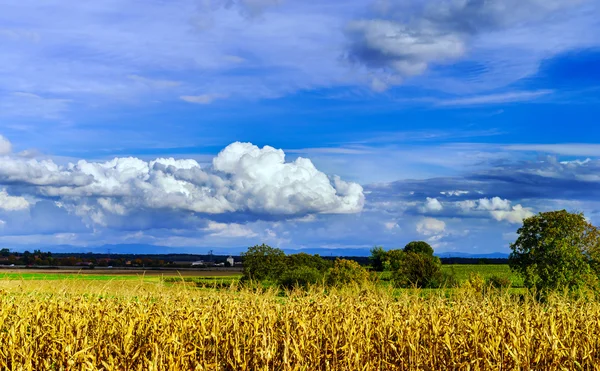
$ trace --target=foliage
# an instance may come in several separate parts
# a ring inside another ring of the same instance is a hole
[[[249,247],[245,253],[242,254],[243,268],[243,280],[257,280],[255,281],[269,280],[276,281],[285,270],[285,263],[286,257],[284,253],[281,249],[271,247],[265,244]]]
[[[393,272],[392,278],[396,287],[437,287],[442,284],[443,276],[441,270],[441,262],[439,258],[432,255],[421,253],[408,252],[404,254],[399,269]]]
[[[512,283],[510,279],[508,277],[496,275],[486,278],[485,281],[487,286],[499,289],[503,289],[511,287]]]
[[[402,265],[403,259],[404,261],[405,254],[403,250],[395,249],[394,250],[390,250],[387,252],[385,266],[385,270],[393,271],[394,272],[398,270]]]
[[[433,249],[427,242],[423,241],[413,241],[409,243],[404,247],[403,251],[407,253],[420,253],[429,255],[433,255],[434,251]]]
[[[582,213],[572,213],[563,210],[540,213],[535,216],[525,219],[522,227],[518,229],[518,239],[510,245],[512,252],[509,258],[509,266],[524,278],[525,286],[540,293],[555,290],[568,289],[572,290],[588,286],[596,286],[598,271],[598,254],[600,242],[600,234],[597,228],[586,221]]]
[[[316,270],[320,272],[324,272],[332,266],[332,263],[322,258],[318,254],[314,255],[303,253],[299,253],[297,254],[287,255],[285,261],[286,269],[291,270],[297,269],[301,267],[308,267]]]
[[[343,259],[336,259],[333,267],[329,271],[327,275],[326,283],[331,286],[344,286],[350,284],[361,284],[368,280],[369,276],[368,272],[359,264],[355,261]]]
[[[375,246],[370,250],[371,254],[369,259],[371,264],[371,270],[380,272],[385,270],[385,263],[387,259],[387,254],[383,247]]]
[[[321,283],[323,283],[324,278],[324,274],[320,271],[312,267],[306,266],[298,266],[298,267],[284,271],[282,275],[279,277],[278,284],[283,287],[288,288],[299,287],[304,288]]]

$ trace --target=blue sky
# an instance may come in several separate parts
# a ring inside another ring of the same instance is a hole
[[[591,222],[600,224],[600,3],[590,0],[446,0],[312,1],[270,0],[80,1],[0,1],[0,246],[18,250],[67,246],[83,251],[110,244],[125,252],[130,244],[164,246],[169,251],[235,253],[262,242],[287,249],[357,249],[366,253],[374,244],[394,249],[416,239],[429,241],[438,253],[457,251],[471,253],[506,252],[523,218],[553,208],[584,212]]]

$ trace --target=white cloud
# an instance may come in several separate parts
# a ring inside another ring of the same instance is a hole
[[[209,232],[210,236],[220,237],[227,238],[244,238],[254,237],[258,235],[247,227],[243,225],[235,223],[219,223],[210,221],[205,229],[205,230]]]
[[[204,105],[213,103],[215,100],[224,98],[228,97],[226,95],[218,94],[201,94],[203,95],[189,96],[190,95],[182,96],[179,98],[182,100],[191,103],[199,104],[203,104]]]
[[[492,217],[498,221],[502,221],[506,220],[510,223],[517,224],[521,223],[523,220],[534,215],[534,214],[531,210],[527,208],[523,208],[520,204],[514,206],[509,210],[495,210],[491,211]]]
[[[470,193],[469,191],[457,190],[452,190],[450,191],[441,191],[440,194],[447,196],[460,196],[465,195]]]
[[[433,198],[427,197],[423,207],[422,210],[425,212],[434,212],[441,211],[443,208],[442,204],[435,198]]]
[[[537,91],[532,91],[512,92],[500,94],[483,95],[453,99],[444,100],[437,102],[438,105],[443,106],[467,106],[474,105],[497,104],[518,102],[529,101],[551,94],[553,90],[541,90]]]
[[[21,210],[29,208],[30,204],[25,198],[18,196],[10,196],[5,189],[0,190],[0,209],[11,211]]]
[[[10,141],[4,137],[5,136],[0,135],[0,155],[4,155],[8,154],[12,152],[12,145]]]
[[[525,208],[519,204],[511,206],[511,201],[497,197],[494,197],[490,199],[484,198],[477,200],[469,200],[461,201],[456,203],[464,212],[477,211],[484,211],[489,212],[489,215],[494,219],[498,221],[507,221],[510,223],[516,224],[521,223],[523,219],[527,218],[534,215],[530,208]]]
[[[416,30],[397,22],[379,19],[372,20],[362,20],[350,22],[348,26],[348,32],[353,40],[353,44],[351,52],[351,57],[373,67],[389,67],[402,76],[411,76],[423,73],[431,62],[441,62],[454,59],[463,55],[466,49],[464,41],[459,35],[440,32],[432,28],[424,28]],[[377,81],[376,90],[381,90],[381,82]]]
[[[570,156],[600,156],[600,144],[586,143],[559,143],[557,144],[520,144],[506,145],[501,148],[506,150],[519,151],[526,151],[550,153],[554,154]]]
[[[213,168],[205,170],[193,159],[160,158],[152,161],[145,161],[134,157],[118,158],[105,162],[90,162],[83,160],[62,167],[49,160],[25,159],[17,157],[5,156],[0,163],[0,183],[14,187],[27,186],[22,189],[34,197],[57,197],[62,205],[83,215],[89,215],[94,222],[103,224],[105,213],[123,215],[132,210],[149,209],[161,209],[213,214],[236,212],[276,215],[295,215],[299,217],[317,213],[355,213],[362,209],[364,202],[363,188],[356,183],[346,182],[335,176],[331,178],[316,169],[310,160],[299,157],[293,162],[285,162],[285,152],[268,146],[260,148],[249,143],[236,142],[228,146],[213,159]]]
[[[386,229],[392,231],[390,230],[399,229],[399,225],[394,221],[389,221],[391,222],[385,222],[384,225]]]
[[[421,234],[427,236],[438,236],[444,233],[446,228],[445,222],[434,218],[425,218],[417,223],[416,231]]]
[[[502,87],[536,72],[543,58],[590,43],[597,44],[597,40],[584,36],[577,38],[586,28],[596,24],[589,15],[595,11],[593,6],[589,9],[585,9],[590,2],[561,0],[551,1],[527,0],[457,1],[447,0],[433,0],[425,2],[398,0],[378,1],[371,14],[349,22],[347,36],[349,40],[348,58],[370,69],[375,76],[373,81],[394,74],[399,77],[393,84],[412,76],[423,74],[430,69],[435,71],[419,81],[429,86],[435,86],[441,90],[463,93]],[[467,98],[463,100],[447,101],[447,105],[483,104],[495,102],[518,101],[535,98],[518,93]],[[467,58],[478,66],[454,76],[437,72],[436,67],[457,60]]]

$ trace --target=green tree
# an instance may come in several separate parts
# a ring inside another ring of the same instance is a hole
[[[326,260],[322,258],[317,254],[313,255],[305,253],[300,253],[296,254],[286,255],[285,262],[286,270],[293,270],[302,267],[308,267],[316,270],[320,272],[324,272],[332,266],[331,262]]]
[[[387,259],[387,254],[383,247],[375,246],[370,250],[371,254],[370,259],[371,267],[373,271],[384,271],[385,267],[385,263]]]
[[[265,244],[249,247],[245,253],[242,253],[243,271],[243,280],[256,280],[258,281],[267,280],[277,281],[285,269],[285,261],[286,257],[284,252],[280,249],[271,247]]]
[[[396,287],[437,287],[443,284],[443,277],[441,269],[441,262],[439,258],[425,253],[405,252],[403,257],[399,264],[399,268],[394,271],[392,275],[392,279]]]
[[[433,255],[434,251],[433,249],[427,242],[423,241],[413,241],[409,243],[404,247],[403,251],[407,253],[421,253],[429,255]]]
[[[386,271],[391,271],[393,272],[398,270],[401,266],[405,256],[405,251],[398,249],[388,250],[386,257],[385,268]]]
[[[551,290],[568,288],[573,289],[585,286],[596,285],[599,269],[600,234],[597,228],[586,221],[582,213],[570,213],[564,210],[540,213],[524,220],[521,228],[517,230],[518,237],[516,241],[510,245],[512,252],[509,257],[509,264],[512,270],[523,276],[525,285],[529,288],[533,288],[541,293]]]

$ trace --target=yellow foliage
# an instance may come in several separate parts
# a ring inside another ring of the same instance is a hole
[[[457,289],[448,297],[438,290],[425,297],[422,291],[404,291],[398,296],[386,289],[289,291],[283,298],[274,290],[232,288],[228,290],[193,289],[185,286],[170,287],[159,284],[110,283],[105,285],[77,283],[0,282],[0,370],[442,370],[557,370],[598,369],[600,364],[600,302],[553,297],[544,303],[503,294],[474,295],[467,289]]]

